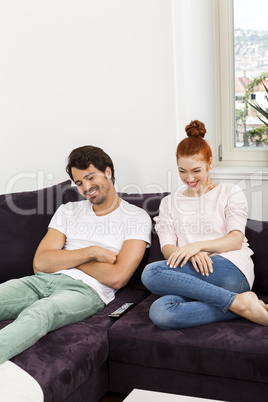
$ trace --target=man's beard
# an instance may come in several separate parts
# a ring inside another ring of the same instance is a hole
[[[87,191],[84,193],[87,199],[94,205],[100,205],[104,203],[106,201],[108,192],[109,192],[110,186],[105,187],[101,192],[100,186],[96,186],[91,189]],[[87,195],[89,194],[93,191],[91,190],[97,190],[97,192],[96,196],[91,197]],[[104,195],[102,192],[103,191],[104,191]]]

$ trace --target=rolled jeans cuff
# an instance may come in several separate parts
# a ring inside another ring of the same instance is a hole
[[[226,307],[221,311],[224,313],[226,313],[230,308],[234,300],[238,294],[239,293],[232,293],[231,297],[230,298],[229,302]]]

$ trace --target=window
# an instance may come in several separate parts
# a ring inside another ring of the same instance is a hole
[[[268,133],[267,129],[258,117],[259,115],[255,109],[250,106],[249,102],[253,104],[258,103],[264,110],[268,107],[268,102],[263,82],[268,86],[268,0],[218,0],[216,10],[217,14],[218,40],[218,57],[219,91],[218,100],[219,106],[218,110],[219,146],[219,152],[218,159],[227,165],[243,165],[268,166]]]

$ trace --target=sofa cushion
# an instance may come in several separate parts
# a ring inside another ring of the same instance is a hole
[[[264,294],[268,294],[268,247],[267,243],[268,235],[268,221],[259,221],[248,219],[246,230],[245,234],[248,240],[250,248],[252,249],[254,253],[252,257],[254,263],[255,279],[253,286],[253,290],[260,295]]]
[[[88,379],[93,378],[98,371],[101,370],[101,375],[99,380],[102,384],[92,384],[93,390],[88,384],[87,389],[90,400],[95,401],[101,396],[108,391],[109,386],[107,361],[109,348],[107,331],[110,326],[114,324],[115,320],[108,315],[126,302],[133,302],[137,304],[149,295],[147,289],[139,289],[135,287],[126,286],[118,291],[114,300],[98,313],[93,316],[78,323],[66,326],[55,331],[51,332],[37,342],[31,347],[20,354],[12,358],[12,362],[16,364],[31,375],[40,385],[44,394],[44,398],[46,402],[58,402],[68,399],[74,392],[74,399],[69,399],[76,401],[88,399],[80,397],[79,390]],[[7,325],[10,321],[0,322],[0,329]],[[93,396],[98,386],[100,395],[96,398]]]
[[[72,181],[68,180],[64,182],[41,190],[0,195],[0,253],[1,257],[0,264],[0,282],[15,278],[33,274],[32,262],[37,246],[45,234],[50,220],[55,211],[63,202],[67,202],[65,199],[65,191],[69,190],[71,182]]]
[[[151,295],[133,309],[125,316],[121,317],[109,330],[110,348],[109,358],[114,361],[147,367],[172,370],[177,370],[190,373],[194,373],[247,380],[268,383],[268,367],[267,363],[268,347],[268,342],[263,342],[267,337],[267,328],[250,322],[241,318],[230,321],[181,330],[161,330],[154,325],[149,318],[148,314],[150,305],[158,296]]]

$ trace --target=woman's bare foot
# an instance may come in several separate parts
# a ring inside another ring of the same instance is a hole
[[[257,296],[254,292],[249,291],[244,293],[238,294],[234,300],[230,308],[231,311],[249,320],[262,325],[268,326],[268,305],[265,305],[263,301],[259,300]]]

